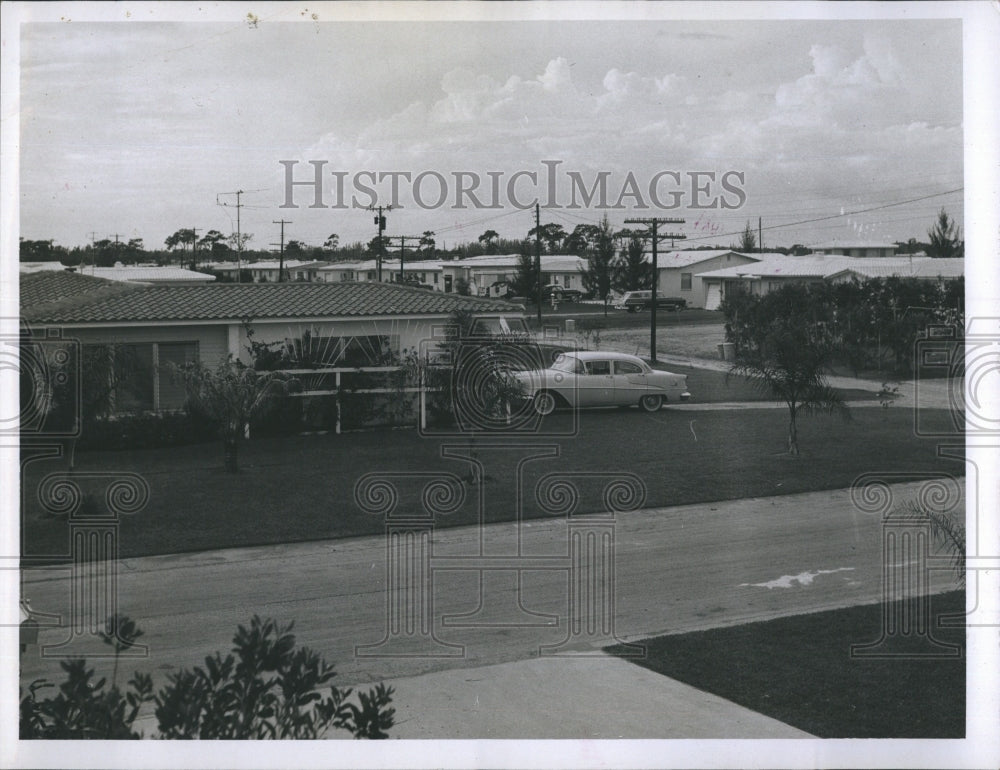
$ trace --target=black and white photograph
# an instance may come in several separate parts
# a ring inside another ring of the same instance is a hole
[[[1000,367],[1000,16],[996,3],[630,2],[250,3],[2,3],[2,231],[0,235],[0,580],[0,764],[4,767],[970,767],[998,766]]]

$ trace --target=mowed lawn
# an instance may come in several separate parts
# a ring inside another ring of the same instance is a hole
[[[470,452],[468,438],[427,438],[407,429],[252,440],[241,444],[239,474],[224,474],[221,442],[143,451],[77,453],[77,472],[137,472],[149,483],[150,497],[145,509],[122,520],[118,542],[122,557],[375,534],[384,531],[384,517],[365,513],[354,501],[355,484],[367,473],[397,474],[398,513],[420,512],[423,489],[433,474],[450,473],[460,477],[464,502],[451,514],[437,517],[438,526],[474,524],[483,521],[513,520],[520,500],[525,518],[562,515],[545,511],[536,496],[538,482],[550,473],[567,473],[578,492],[577,512],[604,510],[603,491],[615,474],[630,473],[642,480],[644,498],[634,502],[650,507],[848,487],[858,475],[869,471],[964,472],[962,463],[937,457],[935,440],[914,436],[912,411],[901,407],[856,409],[851,423],[829,416],[800,417],[801,457],[792,460],[784,452],[788,413],[783,409],[640,412],[636,409],[584,411],[575,427],[572,413],[557,413],[543,422],[544,435],[526,436],[519,446],[489,446],[481,439],[472,450],[486,473],[481,485],[473,479],[471,462],[441,455]],[[65,470],[63,461],[32,460],[26,447],[22,521],[23,555],[27,561],[63,560],[69,551],[67,519],[46,514],[38,500],[39,485],[47,475]],[[950,414],[942,411],[923,421],[939,420],[942,428],[950,426]],[[518,464],[530,454],[543,455],[524,463],[519,479]]]
[[[965,592],[955,591],[930,597],[931,635],[911,633],[888,638],[880,651],[894,656],[879,658],[851,655],[852,646],[873,643],[881,638],[883,604],[877,604],[781,618],[775,620],[644,640],[647,652],[644,659],[628,658],[637,664],[782,721],[822,738],[965,738],[966,675],[964,626],[938,627],[936,619],[948,614],[960,619],[965,610]],[[899,603],[890,606],[892,614],[900,609]],[[610,647],[613,654],[622,648]]]

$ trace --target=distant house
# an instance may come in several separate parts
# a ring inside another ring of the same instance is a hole
[[[496,288],[513,281],[517,273],[519,254],[477,256],[460,260],[403,260],[403,273],[405,281],[419,283],[444,293],[456,293],[459,279],[467,281],[473,296],[496,296]],[[587,264],[585,259],[571,255],[541,255],[542,279],[544,284],[555,284],[584,291],[583,277]],[[329,263],[317,271],[317,280],[328,282],[359,281],[378,281],[378,266],[375,259],[356,262]],[[382,282],[399,282],[399,260],[387,258],[382,261]]]
[[[328,283],[359,281],[377,281],[377,260],[371,260],[351,261],[327,263],[317,269],[317,281]]]
[[[777,255],[759,255],[765,258],[755,263],[701,273],[700,278],[705,284],[707,296],[706,309],[718,309],[728,293],[738,286],[758,295],[774,290],[789,282],[817,283],[890,276],[909,277],[931,280],[964,276],[964,259],[933,259],[926,257],[885,257],[867,258],[812,254],[803,256]]]
[[[926,280],[936,280],[941,283],[947,280],[964,276],[964,258],[931,258],[924,257],[901,257],[891,260],[892,265],[882,264],[888,260],[871,261],[866,259],[867,264],[848,265],[837,271],[826,276],[826,280],[833,282],[841,282],[853,279],[863,280],[869,278],[893,276],[919,278]]]
[[[119,263],[112,267],[96,267],[88,265],[66,269],[60,262],[20,263],[20,273],[32,273],[42,271],[63,271],[115,281],[150,284],[175,284],[208,283],[216,280],[215,276],[174,266],[126,265]]]
[[[489,324],[507,328],[523,326],[523,307],[502,301],[450,295],[386,283],[221,283],[185,286],[128,284],[70,273],[45,271],[20,276],[21,320],[36,334],[56,330],[84,345],[108,345],[127,352],[134,366],[115,394],[115,408],[122,412],[175,410],[182,407],[186,396],[165,365],[199,360],[212,367],[230,355],[248,362],[246,320],[251,321],[255,342],[277,342],[296,350],[307,347],[313,360],[329,366],[363,366],[381,362],[386,352],[398,354],[438,338],[452,313],[463,308],[474,312]]]
[[[707,287],[700,274],[709,271],[753,263],[759,261],[764,255],[749,255],[729,250],[681,250],[664,252],[657,255],[658,275],[658,292],[671,297],[681,297],[687,299],[687,307],[704,308],[708,300]],[[645,257],[650,262],[653,256],[649,252]]]
[[[327,264],[323,262],[306,260],[287,259],[283,261],[284,281],[301,282],[311,282],[317,280],[318,270]],[[270,260],[244,264],[244,269],[248,270],[254,282],[279,282],[279,274],[282,264],[280,260]]]
[[[893,243],[861,241],[834,241],[818,244],[811,247],[812,253],[822,255],[835,255],[866,258],[882,258],[893,257],[897,249],[897,245]]]
[[[444,291],[453,291],[454,282],[460,277],[468,281],[473,294],[486,295],[493,286],[510,283],[515,279],[521,257],[515,253],[506,255],[485,255],[441,263],[444,274]],[[539,258],[543,285],[555,284],[563,287],[585,291],[583,277],[587,267],[587,260],[575,255],[543,255]]]

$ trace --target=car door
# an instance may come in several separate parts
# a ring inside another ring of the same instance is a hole
[[[577,380],[579,405],[584,407],[591,406],[602,406],[614,403],[614,381],[610,360],[589,360],[584,362],[585,374],[579,376]]]
[[[614,391],[613,402],[619,405],[630,405],[638,403],[642,393],[649,388],[645,371],[640,365],[631,361],[614,361],[614,371],[613,375]]]

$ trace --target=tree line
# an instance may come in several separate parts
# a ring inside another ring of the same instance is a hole
[[[577,255],[589,259],[596,256],[592,281],[587,287],[598,296],[604,296],[600,288],[608,281],[603,265],[610,261],[609,248],[617,249],[618,268],[612,272],[611,287],[621,290],[648,288],[650,280],[642,266],[642,234],[627,228],[612,231],[606,215],[598,224],[579,223],[568,233],[560,223],[546,223],[530,229],[523,240],[503,238],[495,230],[487,229],[475,241],[458,243],[449,248],[438,245],[435,231],[424,231],[415,246],[406,251],[408,259],[449,260],[496,254],[534,255],[538,243],[545,254]],[[228,234],[211,228],[200,236],[195,228],[180,228],[167,237],[162,248],[148,248],[141,237],[124,240],[104,238],[85,246],[68,248],[47,240],[20,239],[19,258],[22,262],[42,262],[57,261],[67,266],[87,265],[102,266],[142,263],[196,265],[203,262],[234,260],[237,254],[245,261],[273,260],[276,256],[274,250],[255,248],[253,233]],[[359,241],[342,244],[338,234],[332,233],[319,245],[310,245],[294,238],[283,245],[285,258],[334,262],[370,259],[379,256],[392,258],[399,252],[388,237],[378,235],[367,242]],[[923,250],[929,257],[964,257],[964,244],[958,224],[942,209],[925,242],[914,239],[896,242],[900,254],[911,254]],[[696,249],[731,249],[747,253],[757,252],[757,235],[748,221],[738,243],[726,246],[706,245]],[[770,252],[800,255],[808,253],[808,247],[796,244],[789,248],[769,247]],[[615,246],[610,247],[605,239],[610,237]]]

